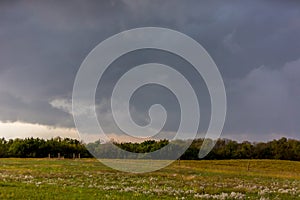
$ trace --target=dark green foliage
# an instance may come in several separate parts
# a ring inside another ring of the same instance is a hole
[[[247,141],[240,143],[231,140],[221,139],[217,140],[214,148],[204,159],[270,159],[291,160],[300,161],[300,141],[291,139],[281,138],[282,139],[270,141],[265,143],[262,142],[258,143],[251,143]],[[198,145],[191,145],[190,149],[191,148],[198,149],[201,147],[201,139],[198,140]]]
[[[204,159],[212,160],[219,159],[270,159],[293,160],[300,161],[300,141],[283,138],[278,140],[274,140],[266,143],[261,142],[259,143],[251,143],[247,141],[239,143],[238,142],[226,139],[219,139],[215,141],[215,145],[213,149]],[[179,140],[170,142],[166,140],[157,141],[152,140],[139,143],[134,143],[130,142],[126,143],[113,143],[117,146],[124,150],[131,152],[140,153],[153,152],[169,144],[169,146],[164,150],[162,154],[157,157],[159,159],[173,159],[176,153],[187,141],[183,141]],[[111,144],[102,144],[98,142],[87,144],[88,149],[95,155],[100,158],[133,158],[128,153],[128,156]],[[203,139],[195,139],[190,146],[180,158],[184,160],[198,160],[198,154],[203,142]],[[135,158],[148,158],[150,157],[145,157],[141,154]],[[156,156],[151,158],[156,159]]]
[[[154,152],[164,147],[169,144],[169,146],[162,151],[161,154],[156,154],[158,159],[169,159],[173,158],[167,155],[171,154],[175,154],[176,150],[180,149],[186,141],[179,140],[170,142],[167,140],[162,140],[158,141],[152,140],[145,141],[141,143],[131,143],[133,142],[122,143],[104,144],[99,141],[85,145],[81,142],[77,140],[67,138],[63,139],[59,137],[47,140],[36,138],[16,139],[7,141],[4,138],[0,139],[0,158],[7,157],[37,158],[48,157],[49,153],[53,157],[57,157],[58,153],[66,158],[72,158],[75,153],[77,157],[79,153],[81,157],[92,157],[89,151],[96,155],[104,155],[103,158],[114,158],[116,154],[118,158],[127,158],[125,154],[115,147],[117,146],[126,151],[137,153],[141,153]],[[213,149],[204,159],[214,160],[215,159],[270,159],[291,160],[300,161],[300,141],[286,138],[281,138],[281,139],[268,142],[252,143],[246,141],[241,143],[226,139],[219,139],[215,141],[215,146]],[[184,160],[197,160],[199,151],[203,142],[203,139],[196,139],[180,158]],[[145,154],[139,154],[139,158],[150,158]]]
[[[88,152],[83,144],[77,140],[67,138],[63,139],[58,137],[59,138],[54,138],[47,140],[36,138],[17,139],[6,141],[4,138],[0,139],[0,157],[9,157],[32,158],[41,158],[46,157],[50,154],[51,157],[57,157],[59,152],[61,157],[72,158],[74,153],[78,157],[79,153],[81,157],[91,157],[90,153]]]
[[[168,140],[162,140],[158,141],[152,140],[148,140],[141,143],[130,143],[132,142],[126,143],[113,143],[116,145],[122,148],[122,149],[130,152],[141,153],[153,152],[160,149],[170,143],[169,142]]]

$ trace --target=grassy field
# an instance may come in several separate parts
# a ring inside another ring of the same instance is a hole
[[[106,167],[94,159],[69,160],[43,159],[0,159],[0,199],[262,199],[300,199],[300,162],[263,160],[238,160],[216,161],[187,161],[175,162],[166,168],[155,172],[144,174],[132,174],[119,172]]]

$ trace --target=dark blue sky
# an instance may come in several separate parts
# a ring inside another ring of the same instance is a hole
[[[300,2],[296,1],[163,1],[144,1],[134,0],[112,1],[27,1],[0,1],[0,122],[20,122],[45,125],[52,127],[74,127],[70,107],[73,83],[77,72],[83,60],[96,45],[108,37],[121,31],[137,27],[154,26],[169,28],[185,33],[203,45],[216,63],[224,79],[228,100],[228,113],[222,137],[244,140],[267,140],[283,136],[300,139],[300,44],[299,40],[300,30]],[[188,64],[169,55],[150,51],[137,53],[121,59],[114,64],[104,88],[97,91],[97,100],[101,114],[98,119],[103,120],[108,133],[117,133],[107,109],[109,96],[108,90],[124,67],[154,60],[180,67],[190,76],[191,82],[197,83],[198,79],[197,94],[203,99],[201,104],[203,112],[203,127],[200,127],[199,132],[204,131],[209,117],[209,100],[205,87],[199,78],[193,76]],[[158,102],[166,104],[170,119],[164,131],[173,133],[178,126],[178,113],[177,102],[169,100],[173,96],[162,88],[146,88],[152,92],[138,92],[133,103],[135,110],[133,114],[140,123],[147,121],[146,108],[149,104]],[[5,136],[5,130],[0,130],[0,135]]]

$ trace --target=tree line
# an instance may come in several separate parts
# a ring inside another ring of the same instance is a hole
[[[180,158],[184,160],[198,160],[198,153],[203,143],[203,139],[196,139],[192,141],[184,140],[178,140],[174,141],[162,140],[158,141],[150,140],[139,143],[126,142],[122,143],[115,142],[109,143],[102,143],[98,141],[86,144],[74,139],[65,138],[63,139],[58,137],[47,140],[37,138],[15,139],[5,140],[4,138],[0,139],[0,158],[9,157],[32,158],[57,157],[59,155],[65,158],[73,158],[75,154],[83,158],[89,158],[95,156],[99,158],[133,158],[131,157],[125,157],[128,155],[119,149],[120,148],[127,151],[137,153],[136,156],[140,158],[153,158],[166,159],[173,159],[167,155],[172,155],[176,157],[176,152],[189,142],[192,144],[189,147]],[[292,139],[282,138],[281,139],[265,142],[238,142],[226,139],[210,140],[210,141],[215,143],[215,145],[211,152],[203,159],[276,159],[300,161],[300,141]],[[155,152],[161,148],[165,149],[159,154],[154,154],[150,157],[146,152]]]
[[[218,139],[213,149],[204,159],[270,159],[289,160],[300,161],[300,141],[293,139],[288,139],[284,137],[280,139],[267,142],[255,142],[253,143],[246,141],[240,143],[232,140],[224,139]],[[192,144],[182,157],[182,159],[198,159],[197,156],[199,150],[201,146],[203,141],[202,139],[194,140]]]
[[[75,154],[77,158],[80,154],[80,157],[92,157],[85,147],[83,143],[77,140],[68,138],[63,138],[58,137],[47,140],[38,138],[15,139],[5,140],[4,138],[0,139],[0,158],[8,157],[27,158],[33,158],[56,157],[73,158]]]

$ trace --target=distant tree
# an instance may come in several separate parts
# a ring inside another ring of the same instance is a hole
[[[174,159],[180,157],[180,159],[199,159],[198,154],[201,147],[206,148],[203,145],[203,139],[187,140],[176,140],[172,141],[164,140],[150,140],[139,143],[134,143],[130,142],[124,143],[119,143],[115,142],[111,143],[102,143],[98,141],[87,144],[86,145],[79,141],[74,139],[57,137],[47,140],[37,138],[11,139],[7,141],[3,138],[0,138],[0,158],[7,157],[37,158],[48,157],[48,153],[52,157],[56,157],[58,153],[66,158],[73,158],[73,154],[79,154],[83,157],[92,157],[92,155],[103,158],[149,158],[150,154],[145,153],[154,152],[151,156],[155,159]],[[300,161],[300,141],[284,138],[267,142],[251,143],[246,141],[241,143],[226,139],[208,140],[209,143],[215,143],[214,147],[204,159],[274,159],[295,160]],[[182,156],[181,154],[190,143],[192,143]],[[141,153],[139,154],[129,154],[125,152]],[[157,152],[160,148],[162,151]]]

